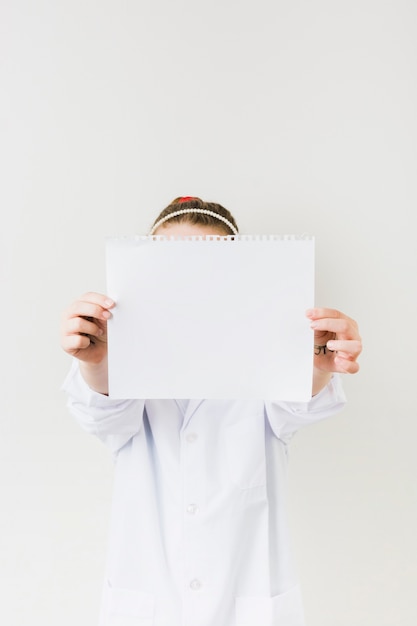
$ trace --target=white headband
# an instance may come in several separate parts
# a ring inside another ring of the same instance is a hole
[[[185,214],[192,213],[198,213],[212,216],[225,223],[236,236],[238,233],[236,227],[227,219],[221,215],[215,212],[209,210],[197,208],[189,208],[175,211],[157,221],[152,228],[149,235],[151,235],[165,222],[173,217]]]

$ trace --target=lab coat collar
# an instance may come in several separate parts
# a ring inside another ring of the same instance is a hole
[[[187,427],[191,418],[197,409],[202,403],[205,400],[197,399],[190,399],[186,411],[185,411],[182,429],[183,430]]]

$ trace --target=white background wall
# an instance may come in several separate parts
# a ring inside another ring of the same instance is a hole
[[[349,405],[339,417],[303,430],[293,439],[290,470],[293,537],[309,626],[413,626],[417,623],[416,382],[416,240],[413,216],[416,208],[417,84],[416,3],[412,0],[292,0],[135,1],[131,0],[2,0],[0,22],[1,62],[1,254],[0,587],[0,621],[11,626],[95,625],[102,579],[112,480],[112,461],[100,443],[82,432],[68,415],[60,387],[70,362],[59,346],[60,311],[85,290],[104,291],[104,236],[146,232],[156,214],[176,195],[195,195],[224,204],[235,214],[243,233],[311,233],[317,237],[317,303],[340,308],[359,321],[365,345],[359,375],[345,379]]]

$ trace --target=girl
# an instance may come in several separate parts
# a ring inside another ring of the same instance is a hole
[[[109,548],[99,626],[304,626],[300,593],[292,566],[285,512],[285,478],[288,440],[302,426],[335,414],[345,403],[339,373],[357,373],[361,342],[356,321],[333,309],[315,308],[306,312],[315,335],[314,373],[311,400],[307,403],[218,400],[116,400],[108,398],[106,324],[116,303],[104,295],[88,292],[64,313],[62,329],[62,348],[75,359],[64,385],[70,410],[86,431],[95,434],[107,444],[115,458],[115,481]],[[231,235],[239,233],[234,218],[223,206],[184,196],[173,201],[156,219],[150,233],[158,235]]]

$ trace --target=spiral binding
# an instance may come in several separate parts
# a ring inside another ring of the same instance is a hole
[[[114,237],[106,237],[106,242],[119,243],[125,243],[138,244],[148,242],[161,242],[184,241],[193,242],[197,241],[208,242],[217,242],[219,243],[232,241],[253,242],[294,241],[304,241],[314,239],[314,236],[304,233],[303,234],[257,235],[229,235],[225,236],[213,235],[172,236],[154,235],[130,235]]]

